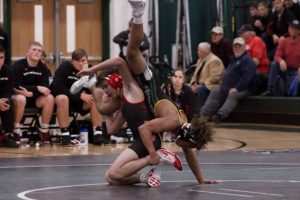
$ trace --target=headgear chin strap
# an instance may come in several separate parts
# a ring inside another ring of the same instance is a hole
[[[115,73],[114,73],[110,75],[109,75],[106,77],[104,78],[108,81],[109,85],[115,89],[121,89],[123,86],[123,82],[122,78],[119,74]]]

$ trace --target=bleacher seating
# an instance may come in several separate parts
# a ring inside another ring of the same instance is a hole
[[[300,125],[300,97],[273,97],[255,96],[251,96],[241,100],[236,108],[232,114],[228,117],[227,122],[252,123],[258,123],[277,124],[296,125]]]

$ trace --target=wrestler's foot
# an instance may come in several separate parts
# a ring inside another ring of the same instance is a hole
[[[164,148],[160,148],[162,149],[157,150],[157,153],[160,157],[160,161],[163,163],[170,163],[172,166],[181,171],[182,169],[182,163],[179,157],[174,153]]]
[[[147,183],[150,187],[158,187],[160,185],[161,175],[161,171],[156,168],[152,168],[147,174],[148,178]]]
[[[84,75],[86,76],[82,76],[80,79],[73,83],[70,89],[70,93],[72,94],[76,94],[80,92],[83,88],[86,88],[91,89],[93,85],[94,85],[96,81],[96,77],[94,75],[90,80],[88,75]]]
[[[144,13],[146,2],[146,0],[128,0],[128,1],[130,4],[132,8],[132,12],[133,22],[136,24],[142,24],[142,17]]]

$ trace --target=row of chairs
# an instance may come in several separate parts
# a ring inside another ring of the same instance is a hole
[[[40,136],[39,137],[37,129],[40,125],[40,121],[39,120],[41,115],[41,111],[39,108],[31,107],[27,107],[29,108],[25,108],[24,114],[22,119],[21,122],[22,126],[21,128],[22,132],[26,132],[27,134],[28,143],[36,143]],[[56,123],[56,113],[53,113],[53,114],[49,128],[50,130],[54,130],[59,129],[58,125]],[[60,135],[56,134],[49,134],[48,140],[51,145],[53,140],[56,139],[56,140],[60,140]],[[72,121],[76,121],[79,114],[79,113],[71,111],[69,115],[71,116]],[[77,136],[78,138],[78,135],[74,135]]]

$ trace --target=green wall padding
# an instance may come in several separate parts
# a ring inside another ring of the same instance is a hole
[[[209,33],[211,29],[215,23],[216,14],[214,1],[208,0],[189,0],[190,23],[193,60],[197,60],[197,46],[199,42],[209,41]],[[160,47],[159,48],[160,56],[167,54],[168,57],[171,58],[171,51],[172,46],[176,41],[176,30],[177,0],[159,0],[159,43]]]
[[[217,20],[216,1],[212,0],[188,0],[189,4],[190,19],[191,37],[193,60],[195,61],[197,58],[197,46],[199,42],[210,41],[210,31],[212,27],[216,24]],[[171,52],[172,44],[174,44],[176,39],[176,26],[177,4],[177,0],[159,0],[159,51],[160,56],[167,54],[168,58],[171,59]],[[223,0],[224,26],[225,36],[230,39],[234,38],[236,32],[243,23],[248,23],[250,18],[248,6],[255,1],[253,0]],[[233,24],[233,13],[234,15],[234,27]],[[267,0],[264,2],[268,2]]]

